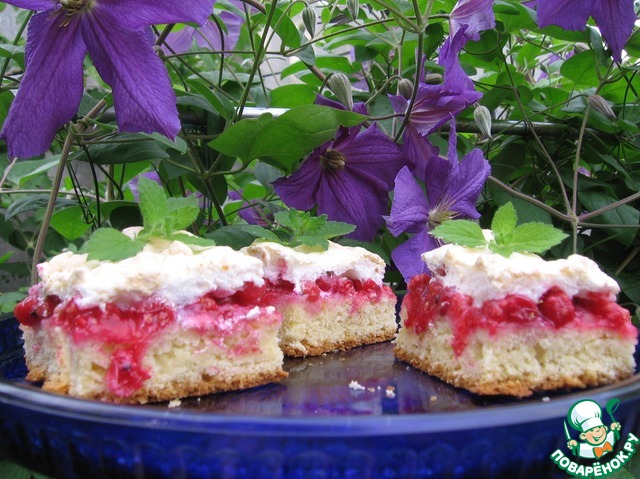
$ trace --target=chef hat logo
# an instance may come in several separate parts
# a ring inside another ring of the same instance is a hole
[[[574,404],[569,411],[567,417],[568,423],[576,430],[584,433],[595,427],[603,426],[602,417],[602,409],[595,401],[589,400],[583,400]]]

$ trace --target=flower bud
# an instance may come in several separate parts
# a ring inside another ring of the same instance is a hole
[[[575,53],[581,53],[585,51],[589,50],[589,46],[587,44],[580,42],[574,44],[574,49]]]
[[[312,38],[315,33],[316,22],[317,18],[315,10],[311,7],[307,5],[302,13],[302,18],[305,28]]]
[[[424,76],[424,83],[429,84],[441,84],[443,81],[443,75],[438,73],[429,73]]]
[[[481,132],[484,137],[488,138],[492,137],[491,133],[491,129],[492,121],[491,114],[489,110],[486,106],[480,105],[475,108],[474,113],[474,119]]]
[[[611,120],[616,120],[617,118],[610,105],[604,98],[596,94],[587,96],[587,102],[590,107],[594,110],[600,113],[606,117]]]
[[[359,10],[360,9],[359,0],[347,0],[347,9],[353,19],[357,19]]]
[[[353,103],[351,83],[346,75],[340,72],[331,75],[327,81],[327,85],[341,103],[346,106],[349,110],[353,110]]]
[[[410,99],[413,93],[414,87],[413,83],[409,79],[401,78],[398,83],[398,91],[400,95],[406,99]]]

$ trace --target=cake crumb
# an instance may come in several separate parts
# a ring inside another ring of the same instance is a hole
[[[369,387],[368,386],[367,391],[372,392],[372,393],[376,391],[377,390],[373,387]]]
[[[548,396],[544,396],[543,398],[542,396],[542,401],[544,402],[548,402],[550,401],[550,397]]]
[[[169,408],[175,408],[180,406],[181,404],[181,400],[179,399],[174,399],[169,402],[168,405]]]
[[[430,401],[433,402],[437,400],[437,396],[434,395],[430,397]]]
[[[395,387],[391,386],[387,386],[385,392],[386,397],[391,399],[395,398],[396,394],[395,393]]]
[[[352,380],[349,384],[349,388],[353,390],[365,390],[365,387],[361,385],[361,384],[354,380]]]

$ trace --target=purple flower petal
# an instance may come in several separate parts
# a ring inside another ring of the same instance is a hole
[[[163,50],[167,53],[171,52],[182,53],[189,51],[193,46],[194,40],[199,47],[209,49],[213,51],[229,50],[234,48],[239,38],[241,27],[244,22],[242,18],[235,14],[225,11],[218,13],[218,17],[222,22],[227,31],[223,30],[214,20],[207,20],[201,27],[197,28],[186,26],[179,30],[173,30],[168,36],[163,45]]]
[[[133,29],[154,24],[163,24],[193,22],[203,24],[207,17],[212,13],[214,0],[124,0],[108,0],[110,1],[95,2],[92,6],[92,14],[100,16],[106,11],[110,12],[112,16],[119,20],[114,25],[124,26]]]
[[[550,25],[556,25],[568,30],[584,30],[588,19],[592,12],[594,3],[600,0],[538,0],[537,13],[538,26],[543,27]]]
[[[637,20],[634,9],[634,2],[630,1],[612,0],[598,0],[594,4],[592,15],[604,38],[607,44],[611,49],[615,61],[621,62],[621,53],[631,34],[636,20]]]
[[[101,76],[112,88],[117,122],[120,131],[151,133],[157,131],[170,138],[175,138],[180,128],[175,98],[168,74],[161,60],[154,52],[152,40],[146,27],[135,30],[124,29],[113,16],[110,10],[102,9],[99,14],[87,15],[82,25],[82,33],[95,66]]]
[[[78,22],[73,21],[63,28],[59,26],[59,18],[50,11],[34,14],[29,23],[29,30],[26,48],[26,70],[0,135],[8,143],[8,156],[25,158],[39,155],[48,149],[57,131],[74,116],[77,111],[83,93],[82,70],[86,49],[77,31],[79,26]]]
[[[493,0],[459,0],[450,15],[450,35],[455,36],[456,32],[463,26],[467,27],[465,34],[466,37],[473,40],[480,40],[480,31],[488,30],[495,27],[495,16],[492,8],[493,4]]]
[[[439,152],[437,148],[424,136],[419,134],[413,125],[410,122],[406,127],[403,136],[402,150],[407,158],[415,176],[419,178],[424,178],[429,164],[429,159],[433,156],[438,156]]]
[[[460,52],[468,40],[465,35],[466,30],[466,26],[462,26],[462,28],[452,37],[447,38],[440,49],[439,54],[438,63],[443,66],[445,71],[444,80],[444,88],[451,93],[457,93],[463,95],[478,95],[475,99],[469,98],[470,103],[474,103],[480,99],[482,95],[474,91],[475,87],[473,83],[461,66],[459,56]]]
[[[428,269],[422,258],[422,253],[436,248],[440,245],[437,240],[433,237],[424,229],[419,232],[393,250],[391,254],[391,258],[407,283],[414,276],[420,274],[429,273]]]
[[[450,118],[451,114],[455,115],[480,99],[482,95],[477,92],[469,90],[458,92],[451,92],[444,88],[444,85],[434,85],[420,84],[410,117],[410,121],[414,126],[417,132],[422,135],[428,135],[447,122]],[[405,113],[408,106],[408,102],[400,97],[394,96],[390,96],[391,103],[397,113]]]
[[[285,204],[299,210],[310,210],[316,205],[316,194],[319,187],[321,176],[319,160],[318,155],[308,157],[293,174],[287,177],[282,177],[273,182],[274,190]]]
[[[490,172],[490,166],[484,158],[481,150],[475,149],[459,162],[440,158],[432,158],[430,166],[430,175],[425,178],[427,186],[427,193],[432,211],[436,209],[440,212],[454,212],[459,216],[476,219],[480,216],[475,207],[478,196]]]
[[[398,173],[395,180],[394,196],[390,216],[386,217],[386,222],[388,230],[395,236],[399,236],[402,232],[416,233],[421,230],[426,229],[429,213],[429,207],[426,201],[424,193],[407,167],[403,167]]]
[[[206,21],[203,26],[196,30],[195,34],[196,42],[201,48],[209,48],[215,50],[229,50],[234,48],[239,38],[241,28],[244,23],[244,19],[234,13],[223,11],[216,15],[224,25],[226,31],[213,20]]]
[[[51,10],[54,6],[54,2],[51,0],[6,0],[2,3],[6,3],[16,7],[25,9],[29,10],[38,11]]]
[[[392,186],[396,175],[400,168],[407,164],[407,160],[398,145],[392,141],[374,124],[356,136],[350,144],[343,148],[336,146],[348,159],[346,169],[356,174],[360,171],[368,171],[376,178],[385,183],[389,190]]]
[[[320,183],[317,195],[318,201],[318,214],[327,214],[330,220],[345,222],[356,225],[356,230],[347,237],[363,241],[370,241],[384,222],[383,215],[387,212],[388,197],[385,184],[374,179],[363,175],[359,176],[338,172],[331,177],[324,176]]]

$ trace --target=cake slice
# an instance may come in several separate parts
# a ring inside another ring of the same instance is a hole
[[[513,253],[507,257],[495,253],[486,247],[472,248],[449,244],[422,255],[431,274],[411,278],[401,310],[401,327],[395,342],[395,356],[447,382],[479,394],[526,396],[538,391],[566,388],[582,388],[607,384],[633,375],[635,368],[634,353],[638,330],[631,324],[629,312],[615,303],[619,288],[615,281],[600,270],[594,262],[583,256],[573,255],[565,259],[546,261],[534,254]]]
[[[29,296],[14,310],[24,334],[28,381],[43,381],[43,389],[74,396],[123,403],[143,403],[252,387],[281,379],[287,375],[282,369],[283,355],[278,346],[278,333],[282,316],[272,307],[257,304],[264,291],[263,268],[259,260],[226,247],[195,248],[180,241],[153,239],[136,255],[116,262],[88,260],[86,254],[63,253],[38,266],[40,282],[30,289]],[[124,231],[133,238],[139,229]]]
[[[262,305],[273,305],[284,316],[280,334],[280,347],[287,356],[314,356],[336,350],[344,350],[358,346],[385,341],[393,338],[397,329],[395,305],[397,301],[396,295],[383,281],[385,263],[379,256],[359,247],[346,247],[330,241],[326,251],[306,246],[290,247],[271,242],[257,242],[245,249],[248,254],[261,260],[264,265],[266,292],[262,300]]]

